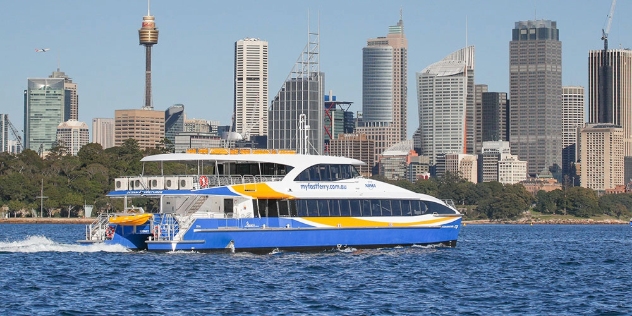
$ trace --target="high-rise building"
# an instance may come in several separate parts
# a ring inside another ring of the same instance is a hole
[[[588,95],[589,123],[610,123],[621,126],[624,130],[624,135],[632,135],[632,50],[628,49],[617,49],[607,51],[605,54],[603,50],[591,50],[589,53],[589,87]],[[632,137],[624,137],[624,156],[632,156]],[[606,69],[602,66],[605,61]],[[604,80],[607,76],[608,80]]]
[[[63,72],[58,69],[51,74],[49,78],[64,78],[64,121],[73,120],[78,120],[78,99],[77,84],[73,83],[72,79]]]
[[[462,178],[468,181],[473,183],[477,183],[478,179],[478,174],[477,167],[478,169],[477,157],[476,155],[451,153],[452,154],[445,154],[443,158],[445,162],[444,176],[446,171],[454,175],[457,175]]]
[[[250,135],[257,136],[263,136],[268,135],[268,42],[254,38],[246,38],[235,42],[234,81],[234,122],[233,120],[234,131],[248,139]]]
[[[419,111],[419,124],[421,144],[421,155],[430,156],[430,164],[435,164],[437,155],[450,153],[461,154],[472,153],[474,149],[474,124],[468,125],[468,121],[473,118],[474,108],[474,46],[469,46],[450,54],[440,61],[429,66],[417,74],[417,88]]]
[[[8,114],[0,114],[0,152],[9,152],[9,123]]]
[[[319,154],[324,153],[324,73],[320,72],[319,61],[319,33],[308,32],[309,36],[307,44],[281,88],[272,101],[268,116],[268,135],[267,144],[269,149],[287,149],[296,150],[300,153]]]
[[[44,78],[42,79],[34,78],[28,80],[28,89],[24,91],[24,142],[25,149],[30,149],[42,154],[51,149],[56,140],[56,136],[57,126],[64,121],[65,115],[65,78]]]
[[[482,95],[484,92],[488,92],[488,85],[484,84],[476,84],[474,87],[475,93],[474,91],[475,117],[475,123],[474,127],[475,131],[475,153],[480,153],[482,146],[482,122],[483,118],[482,109]]]
[[[331,89],[329,95],[324,95],[324,103],[325,105],[324,109],[325,113],[324,118],[324,135],[325,143],[328,145],[331,139],[336,139],[339,134],[349,134],[354,132],[355,126],[353,112],[348,110],[353,102],[341,101],[336,100],[336,96],[332,94]],[[325,148],[325,152],[328,152],[328,148]]]
[[[115,110],[115,146],[122,146],[127,139],[135,139],[138,143],[140,149],[147,149],[156,148],[164,138],[165,132],[165,112],[150,109],[145,107],[145,109]]]
[[[507,116],[508,110],[507,93],[503,92],[483,92],[482,96],[481,115],[482,113],[481,124],[481,136],[483,142],[490,141],[508,141],[508,131]]]
[[[623,146],[624,132],[622,127],[618,125],[603,123],[605,124],[588,124],[580,130],[581,154],[581,175],[580,186],[603,192],[606,190],[615,188],[615,186],[624,184],[624,150]]]
[[[396,26],[390,26],[387,36],[367,39],[367,46],[363,48],[363,71],[362,124],[358,126],[357,133],[363,133],[375,141],[376,156],[388,148],[406,139],[407,135],[407,52],[408,46],[404,31],[403,21],[401,17]]]
[[[576,154],[577,148],[578,128],[583,126],[585,122],[584,115],[584,88],[580,86],[563,86],[562,103],[562,108],[563,112],[562,117],[562,171],[564,175],[572,177],[571,172],[571,167],[577,160]]]
[[[184,132],[184,121],[185,117],[184,112],[184,105],[180,104],[175,104],[167,109],[165,112],[165,135],[164,137],[170,141],[172,145],[175,143],[175,136],[179,133]]]
[[[375,157],[375,141],[368,138],[366,134],[359,134],[339,134],[337,139],[331,139],[329,147],[331,157],[332,156],[342,156],[359,160],[365,162],[366,165],[359,166],[358,171],[362,176],[369,177],[372,175],[371,170],[375,163],[374,159]]]
[[[114,147],[115,121],[113,118],[93,118],[92,123],[92,142],[97,143],[101,145],[103,149]]]
[[[510,43],[510,139],[512,152],[528,162],[528,173],[533,174],[547,173],[554,165],[561,168],[562,118],[562,47],[556,22],[548,20],[517,21],[512,32],[512,39]]]
[[[57,145],[61,146],[66,148],[67,154],[71,155],[76,156],[80,149],[85,145],[89,143],[89,132],[88,127],[86,123],[73,120],[69,120],[58,125],[56,135],[57,141]]]
[[[139,36],[139,45],[145,46],[146,60],[145,83],[145,90],[144,107],[148,109],[153,109],[151,83],[151,56],[152,46],[158,43],[159,32],[155,24],[155,18],[150,14],[149,3],[148,1],[148,10],[147,15],[143,17],[142,27],[138,30]]]

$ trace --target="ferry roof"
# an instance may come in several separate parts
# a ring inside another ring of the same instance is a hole
[[[339,164],[364,165],[367,164],[359,160],[345,157],[314,155],[288,154],[232,154],[224,155],[177,153],[161,154],[144,157],[140,160],[143,162],[178,161],[204,161],[231,162],[249,162],[276,163],[285,165],[296,166],[313,165],[321,163],[328,164]]]

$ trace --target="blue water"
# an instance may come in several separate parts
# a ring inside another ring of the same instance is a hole
[[[84,225],[31,225],[3,224],[0,230],[0,315],[103,315],[126,314],[171,315],[246,314],[268,315],[277,314],[362,315],[390,314],[483,315],[497,314],[614,315],[632,314],[632,228],[627,225],[600,226],[512,225],[469,225],[463,228],[456,248],[400,248],[369,250],[346,249],[323,253],[275,253],[267,255],[235,254],[129,252],[120,247],[99,245],[82,246],[75,243],[84,233]]]

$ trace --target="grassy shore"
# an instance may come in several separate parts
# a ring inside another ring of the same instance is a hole
[[[45,218],[0,218],[0,224],[89,224],[95,221],[95,218],[49,218],[43,217]]]
[[[531,211],[529,214],[521,218],[514,220],[502,220],[498,221],[482,220],[470,220],[464,219],[463,223],[470,224],[525,224],[529,225],[542,224],[557,224],[580,225],[603,224],[629,224],[630,220],[620,219],[606,215],[602,215],[589,218],[584,218],[567,215],[549,214],[543,214]]]

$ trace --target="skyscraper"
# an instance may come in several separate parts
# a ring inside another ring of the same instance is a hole
[[[488,85],[484,84],[476,84],[474,89],[475,89],[474,95],[475,113],[475,123],[474,127],[475,131],[475,149],[474,153],[480,153],[482,150],[482,121],[483,117],[482,112],[482,96],[483,92],[488,92]]]
[[[115,110],[115,146],[122,146],[127,139],[135,139],[138,143],[140,149],[147,149],[156,148],[164,138],[165,134],[165,112],[150,109],[146,107],[142,109],[120,110]]]
[[[323,154],[324,144],[324,73],[320,72],[319,63],[319,34],[308,31],[309,37],[307,44],[281,88],[271,103],[268,119],[268,148],[275,149],[293,149],[303,153],[316,154]]]
[[[624,130],[624,135],[632,135],[632,50],[626,49],[616,49],[607,51],[604,55],[604,50],[591,50],[589,53],[589,89],[588,93],[589,103],[589,123],[612,123],[621,126]],[[625,156],[632,156],[632,138],[628,137],[624,137],[623,143]],[[609,82],[603,82],[603,76],[601,66],[604,59],[609,66],[608,73]]]
[[[503,92],[482,92],[481,131],[482,142],[493,141],[508,141],[507,132],[507,93]]]
[[[254,38],[246,38],[235,42],[234,81],[234,119],[233,124],[235,131],[244,137],[251,135],[266,136],[268,133],[268,42]]]
[[[528,172],[533,175],[548,171],[553,165],[561,166],[562,120],[562,59],[561,55],[562,44],[559,40],[559,32],[555,21],[545,20],[515,22],[510,48],[510,141],[513,154],[528,162]]]
[[[624,185],[624,165],[623,145],[624,133],[621,126],[605,123],[603,124],[588,124],[580,131],[581,163],[581,186],[602,192],[608,189],[613,189],[617,185]]]
[[[562,103],[563,108],[562,121],[562,171],[564,175],[568,175],[572,177],[571,172],[571,165],[578,160],[576,156],[578,133],[578,128],[582,127],[585,123],[584,114],[584,88],[580,86],[563,86]]]
[[[86,123],[73,120],[68,120],[58,125],[56,133],[57,144],[66,148],[68,154],[76,156],[80,149],[85,145],[89,143],[89,132],[88,127]]]
[[[103,149],[114,147],[115,121],[113,118],[93,118],[92,123],[92,142],[101,144]]]
[[[48,78],[40,79],[34,78],[28,80],[28,88],[24,92],[24,148],[43,153],[51,149],[56,140],[56,134],[57,126],[65,120],[65,78]]]
[[[474,46],[469,46],[452,53],[440,61],[429,66],[417,74],[417,88],[419,111],[419,124],[421,144],[421,155],[430,156],[430,164],[436,164],[436,159],[439,154],[463,154],[472,153],[474,145],[468,146],[468,141],[473,142],[474,129],[472,124],[468,126],[469,118],[473,117],[474,107]]]
[[[184,131],[184,121],[185,117],[184,112],[184,105],[180,104],[175,104],[167,109],[165,112],[165,135],[164,137],[170,141],[172,145],[175,143],[175,136],[179,133]]]
[[[78,120],[78,99],[77,84],[72,82],[74,81],[58,68],[48,78],[64,78],[64,121],[73,120]]]
[[[366,134],[371,139],[375,140],[376,157],[390,147],[406,139],[407,133],[407,40],[404,34],[404,27],[401,15],[396,26],[390,26],[387,36],[367,39],[367,46],[363,48],[363,84],[362,111],[363,116],[362,125],[358,127],[357,132]]]
[[[9,152],[9,128],[8,124],[9,124],[8,114],[0,114],[0,152]]]

